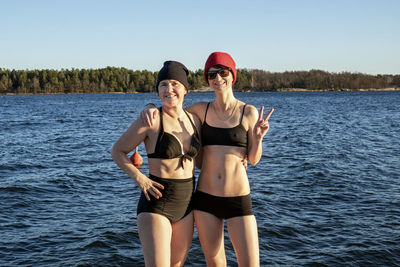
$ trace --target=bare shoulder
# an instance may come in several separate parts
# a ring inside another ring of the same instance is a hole
[[[197,116],[200,120],[204,117],[205,111],[207,107],[208,102],[197,102],[185,109],[189,112]]]
[[[142,122],[140,118],[139,118],[134,121],[122,135],[118,139],[113,146],[113,151],[121,151],[125,153],[129,153],[131,151],[142,142],[146,140],[149,136],[154,139],[154,131],[155,125],[152,126],[148,126]]]
[[[134,125],[132,133],[131,131],[130,138],[132,140],[138,139],[140,143],[141,142],[145,141],[146,146],[147,148],[147,142],[156,142],[159,131],[160,123],[160,117],[156,115],[153,122],[150,126],[141,120],[140,118],[135,121],[132,125],[136,124],[136,128]]]
[[[143,125],[143,127],[147,127],[147,131],[150,132],[158,132],[160,124],[160,114],[158,114],[158,116],[155,116],[153,123],[151,126],[149,126],[142,121],[141,122]]]
[[[188,107],[187,109],[191,112],[198,109],[206,108],[206,107],[209,102],[208,102],[200,101],[202,102],[197,102]]]
[[[201,126],[201,122],[198,116],[195,114],[188,111],[187,112],[190,118],[193,122],[195,125],[197,129],[198,130],[199,130]]]
[[[138,134],[149,133],[153,132],[158,131],[160,120],[159,116],[156,116],[154,119],[153,124],[150,126],[145,123],[141,118],[136,119],[130,126],[128,129],[128,131],[133,133],[134,134]]]
[[[258,112],[257,108],[252,105],[248,104],[247,103],[245,107],[244,116],[247,118],[257,118],[258,116]]]
[[[252,105],[248,104],[246,104],[243,117],[243,123],[246,124],[247,124],[247,129],[253,127],[253,126],[256,122],[258,118],[258,112],[257,108]]]

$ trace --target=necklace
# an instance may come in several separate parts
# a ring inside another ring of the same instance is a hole
[[[213,108],[219,120],[224,121],[225,121],[231,118],[237,105],[238,101],[236,98],[236,102],[229,116],[225,118],[221,118],[219,114],[218,113],[217,109],[216,109],[214,104],[213,103]],[[224,113],[223,111],[222,113]]]

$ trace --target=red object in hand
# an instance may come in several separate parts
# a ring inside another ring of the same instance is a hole
[[[141,167],[143,163],[143,159],[137,151],[135,151],[130,158],[131,161],[135,167],[139,168]]]

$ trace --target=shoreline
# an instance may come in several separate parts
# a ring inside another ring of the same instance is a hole
[[[238,90],[233,92],[239,92],[253,93],[262,92],[353,92],[384,91],[400,91],[400,87],[394,87],[392,88],[374,88],[364,89],[366,88],[360,89],[342,89],[338,90],[326,89],[320,89],[312,90],[314,89],[294,88],[282,88],[275,91],[270,90],[268,91],[246,90]],[[35,94],[31,93],[0,93],[0,95],[65,95],[72,94],[70,95],[83,94],[128,94],[151,93],[156,93],[154,92],[98,92],[94,93],[86,92],[81,93],[39,93]],[[203,89],[188,90],[194,93],[201,92],[199,93],[206,92],[212,92],[212,88],[201,88]]]
[[[300,88],[286,88],[278,89],[277,92],[330,92],[350,92],[354,91],[357,92],[362,91],[360,92],[369,91],[400,91],[400,87],[390,87],[388,88],[370,88],[352,89],[344,88],[339,90],[329,89],[316,89],[316,90]]]

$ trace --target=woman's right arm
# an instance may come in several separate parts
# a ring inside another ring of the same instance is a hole
[[[142,123],[138,118],[116,142],[113,146],[111,150],[111,156],[115,162],[120,168],[123,171],[136,182],[145,195],[147,200],[150,200],[150,194],[157,198],[162,197],[161,192],[157,189],[163,189],[162,185],[158,183],[153,181],[143,174],[139,169],[135,167],[129,159],[127,155],[131,151],[147,138],[149,131],[150,133],[151,128],[146,126]]]

